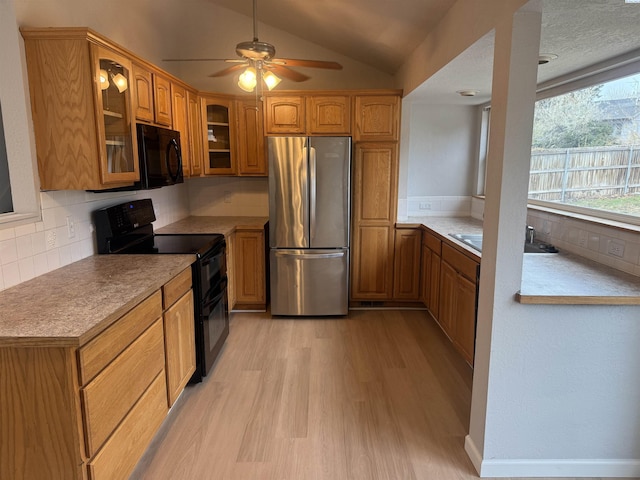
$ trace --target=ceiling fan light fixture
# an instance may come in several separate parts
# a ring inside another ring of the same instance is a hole
[[[109,86],[109,80],[107,71],[104,69],[100,69],[99,74],[100,82],[100,86],[101,90],[106,90]]]
[[[120,73],[119,73],[115,75],[114,74],[110,72],[111,78],[113,83],[121,94],[122,93],[128,88],[128,82],[126,77]]]
[[[281,79],[276,75],[272,72],[268,71],[263,75],[263,80],[267,87],[269,91],[270,91],[278,85],[281,81]]]
[[[244,72],[239,76],[238,85],[241,89],[247,92],[253,92],[256,86],[257,82],[257,78],[256,69],[250,66],[246,68]]]

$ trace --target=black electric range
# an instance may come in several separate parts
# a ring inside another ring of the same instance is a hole
[[[156,218],[151,199],[144,199],[124,203],[94,211],[98,254],[194,254],[194,261],[192,265],[196,352],[196,369],[190,383],[201,381],[211,368],[221,349],[229,333],[229,319],[227,299],[227,282],[225,252],[226,246],[224,235],[220,234],[154,234],[152,223]]]

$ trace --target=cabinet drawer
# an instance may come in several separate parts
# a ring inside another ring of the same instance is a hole
[[[442,242],[439,238],[429,232],[423,231],[422,238],[422,244],[427,247],[433,251],[438,255],[441,255],[441,246]]]
[[[163,295],[164,309],[166,309],[174,303],[185,293],[192,287],[192,272],[190,267],[183,271],[163,286]]]
[[[89,476],[90,480],[126,480],[146,449],[156,432],[162,423],[168,411],[166,400],[166,385],[164,371],[155,377],[152,383],[100,451],[88,464]]]
[[[87,454],[92,457],[95,453],[114,430],[158,374],[164,369],[164,339],[162,319],[159,319],[107,367],[86,387],[81,390],[86,438]]]
[[[474,282],[476,282],[477,271],[478,263],[445,243],[442,246],[442,260],[448,263],[458,272]]]
[[[129,345],[136,339],[156,320],[162,315],[162,303],[160,290],[158,290],[94,339],[78,350],[78,357],[80,384],[84,386]]]

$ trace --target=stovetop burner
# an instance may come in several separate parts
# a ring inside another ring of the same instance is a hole
[[[223,234],[155,234],[138,243],[126,247],[113,253],[128,254],[192,254],[202,255],[215,246],[225,240]]]

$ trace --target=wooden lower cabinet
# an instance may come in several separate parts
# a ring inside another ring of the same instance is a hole
[[[393,295],[393,258],[394,228],[390,226],[361,226],[354,229],[351,268],[352,275],[351,282],[351,299],[367,301],[371,300],[380,301],[391,300]]]
[[[424,231],[422,237],[422,255],[421,259],[422,263],[421,282],[421,299],[436,321],[439,317],[439,301],[441,266],[441,240],[431,233]]]
[[[165,311],[164,317],[167,391],[168,407],[172,406],[188,382],[195,370],[194,304],[193,293],[190,288],[179,300]]]
[[[468,257],[447,245],[442,245],[442,258],[440,276],[439,311],[438,322],[442,328],[468,363],[472,366],[474,353],[475,339],[477,292],[477,280],[479,264]]]
[[[420,229],[416,228],[407,229],[405,228],[397,228],[395,232],[394,278],[394,289],[393,296],[394,300],[400,300],[417,301],[420,299],[421,233]]]
[[[16,480],[126,480],[163,422],[171,402],[168,397],[176,398],[189,378],[195,364],[193,303],[191,289],[191,269],[188,268],[113,323],[108,328],[80,347],[41,340],[41,346],[16,345],[0,347],[0,375],[3,390],[0,405],[0,478]],[[169,300],[179,298],[163,313],[163,289]],[[172,387],[168,393],[167,381]]]
[[[266,308],[266,272],[265,234],[264,230],[239,230],[234,233],[232,250],[234,263],[233,272],[234,295],[235,303],[232,308],[239,309],[257,309],[261,310]]]

